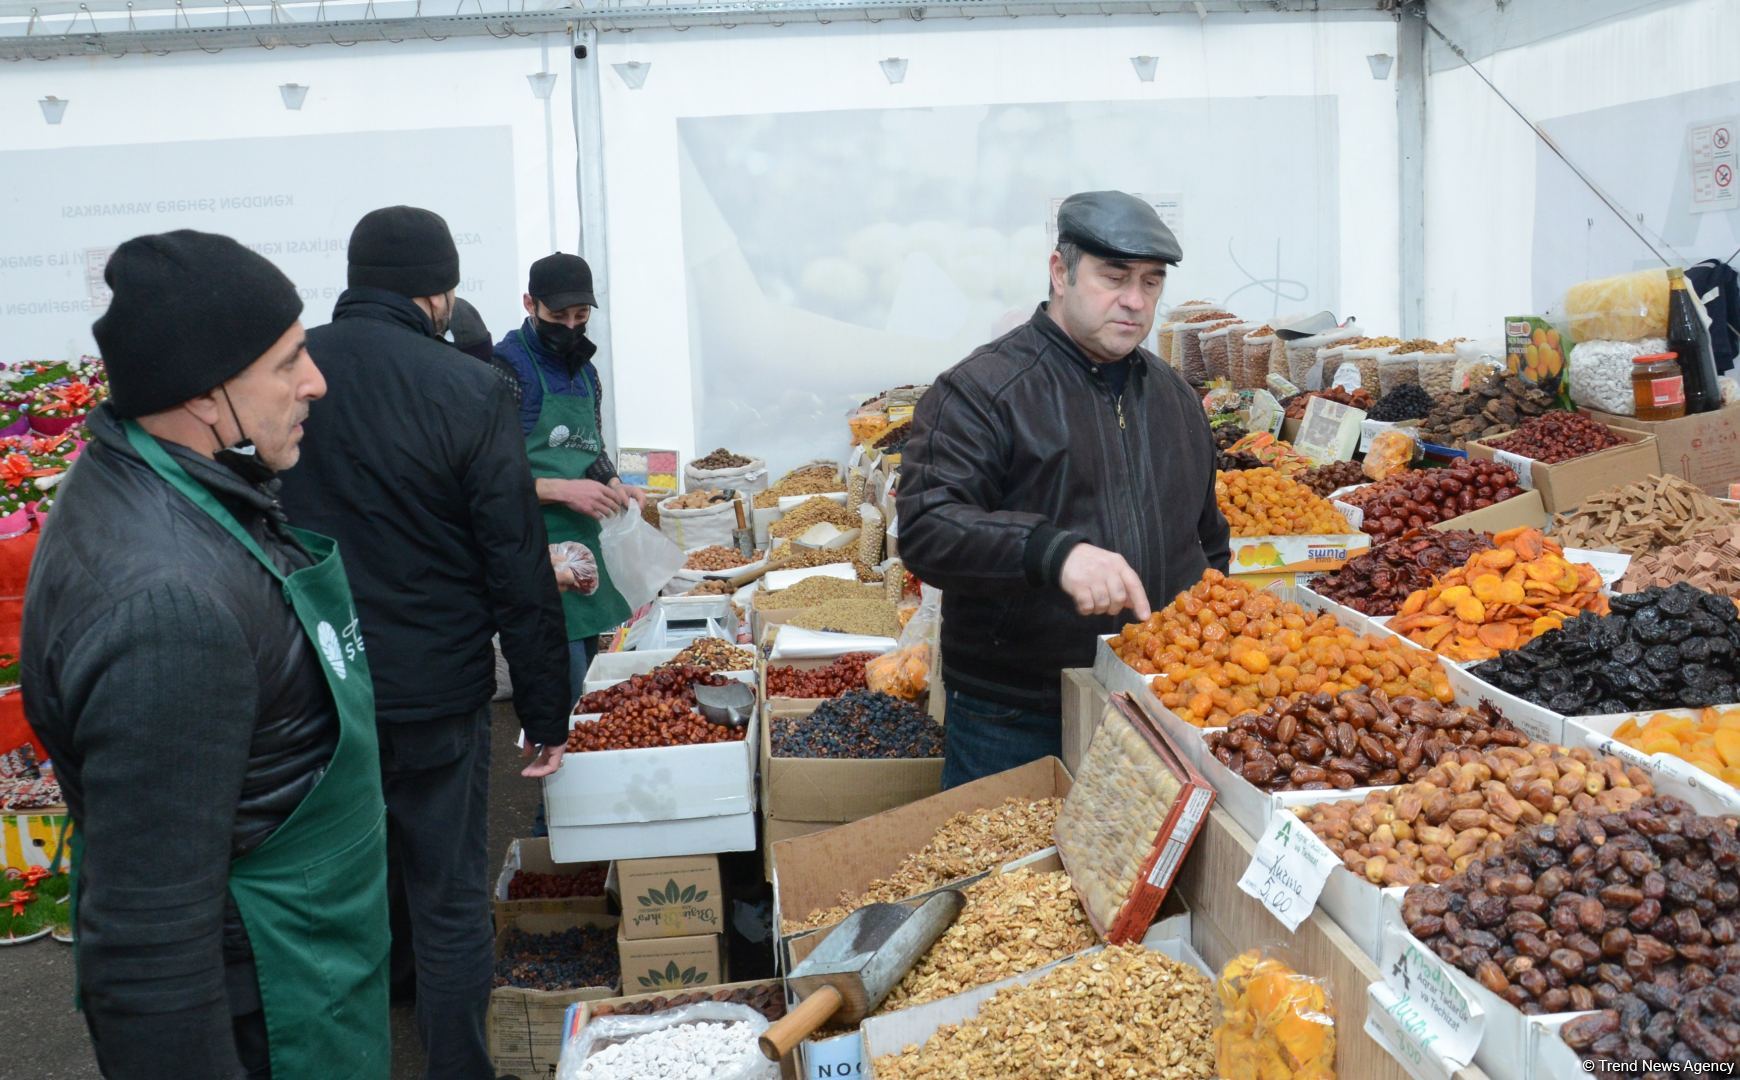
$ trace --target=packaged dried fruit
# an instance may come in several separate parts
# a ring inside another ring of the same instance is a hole
[[[1285,959],[1283,950],[1259,947],[1242,953],[1227,964],[1216,985],[1223,1019],[1214,1034],[1217,1075],[1252,1080],[1331,1080],[1335,1075],[1335,1014],[1326,981],[1302,975]]]
[[[930,663],[930,646],[920,643],[900,649],[872,660],[865,665],[865,680],[871,690],[909,701],[915,701],[928,690],[928,678]]]
[[[1363,467],[1364,476],[1374,481],[1382,480],[1410,468],[1418,450],[1418,443],[1407,432],[1397,429],[1380,432],[1374,437],[1367,452]]]
[[[1640,725],[1636,718],[1627,719],[1614,732],[1615,739],[1646,754],[1665,754],[1679,759],[1736,788],[1740,788],[1740,708],[1707,708],[1697,713],[1659,713],[1649,717]]]

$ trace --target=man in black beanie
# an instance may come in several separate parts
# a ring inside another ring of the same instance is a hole
[[[332,323],[309,332],[308,346],[328,383],[328,396],[309,423],[309,445],[301,465],[285,479],[283,498],[293,521],[337,537],[349,563],[375,680],[383,784],[388,812],[388,870],[403,887],[410,913],[417,974],[416,1009],[430,1077],[494,1077],[483,1033],[493,966],[486,818],[490,752],[489,705],[496,684],[492,636],[498,634],[510,668],[518,718],[538,757],[523,773],[538,778],[558,768],[568,729],[567,652],[562,611],[510,389],[491,369],[443,342],[460,276],[457,250],[444,219],[427,210],[401,206],[369,212],[354,229],[349,246],[349,287],[337,301]]]
[[[64,483],[31,570],[21,639],[26,715],[54,760],[71,816],[79,992],[102,1075],[113,1078],[314,1076],[343,1061],[348,1076],[386,1077],[390,1053],[386,983],[385,822],[368,666],[342,564],[329,539],[288,528],[275,498],[274,473],[297,464],[306,417],[326,386],[305,347],[297,290],[271,263],[227,237],[187,231],[131,239],[116,249],[104,271],[114,299],[92,329],[107,365],[112,398],[90,414],[91,443]]]

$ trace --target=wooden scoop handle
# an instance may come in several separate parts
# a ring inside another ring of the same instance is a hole
[[[778,1021],[769,1026],[759,1041],[761,1052],[771,1061],[779,1061],[836,1013],[844,1001],[842,994],[833,986],[826,986],[812,994]]]

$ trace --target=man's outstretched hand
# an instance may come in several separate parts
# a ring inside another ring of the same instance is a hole
[[[1084,616],[1111,615],[1130,609],[1137,621],[1144,621],[1152,614],[1142,581],[1121,555],[1084,543],[1076,545],[1066,557],[1060,575],[1059,584],[1075,603],[1078,613]]]

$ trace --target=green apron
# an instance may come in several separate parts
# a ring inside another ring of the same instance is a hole
[[[278,580],[322,663],[340,718],[339,741],[322,777],[287,820],[258,848],[230,864],[229,884],[251,944],[266,1021],[271,1068],[275,1077],[383,1078],[389,1074],[388,966],[389,938],[386,885],[385,810],[381,789],[372,683],[343,564],[332,539],[302,530],[290,530],[316,563],[285,577],[228,510],[135,422],[125,422],[126,437],[156,473],[227,530]],[[81,832],[74,831],[74,873],[76,882]]]
[[[521,330],[516,330],[542,389],[542,402],[536,425],[526,440],[527,455],[535,479],[580,479],[602,453],[603,443],[592,398],[551,393],[537,355]],[[550,544],[577,540],[592,552],[598,571],[598,588],[590,595],[565,590],[561,595],[568,639],[575,642],[625,623],[632,611],[611,581],[600,545],[600,522],[563,504],[542,504],[541,509]]]

